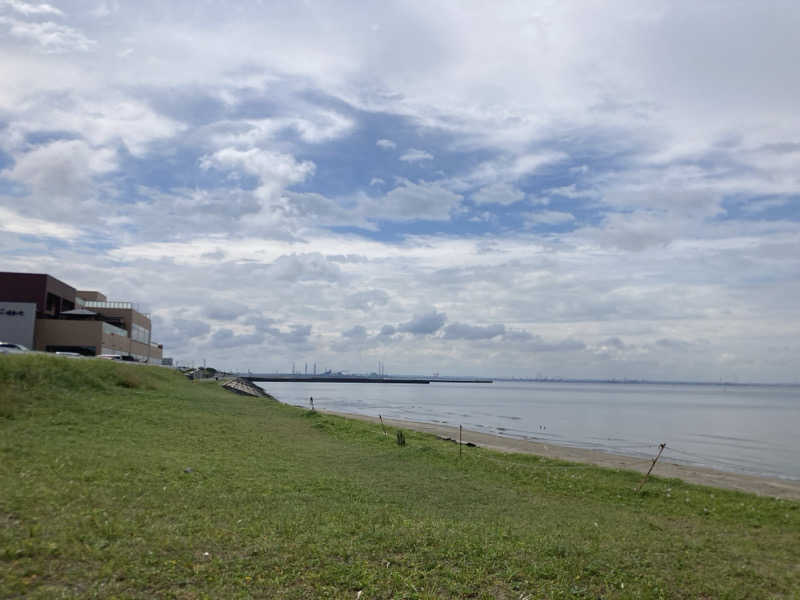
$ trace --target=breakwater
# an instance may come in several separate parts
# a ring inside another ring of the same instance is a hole
[[[253,382],[291,382],[314,383],[369,383],[410,384],[428,384],[436,382],[449,383],[493,383],[492,379],[456,379],[438,378],[426,379],[397,377],[393,378],[362,376],[304,376],[282,375],[247,375],[239,378]]]
[[[421,379],[387,378],[357,377],[331,377],[319,376],[303,377],[281,376],[248,376],[241,378],[253,382],[277,382],[332,383],[393,383],[416,384],[429,384],[431,380]]]

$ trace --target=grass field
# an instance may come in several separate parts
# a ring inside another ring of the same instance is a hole
[[[236,396],[210,383],[193,383],[168,369],[32,355],[0,357],[0,596],[7,598],[353,598],[502,598],[800,598],[800,503],[687,485],[677,480],[651,480],[639,496],[633,492],[640,475],[468,447],[459,460],[457,445],[408,431],[404,448],[374,425],[310,412],[265,399]]]

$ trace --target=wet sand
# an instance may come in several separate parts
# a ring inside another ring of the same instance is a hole
[[[646,473],[652,461],[638,457],[629,457],[596,450],[582,449],[504,437],[478,432],[463,430],[462,443],[471,442],[481,447],[503,452],[526,453],[553,459],[590,464],[613,469],[625,469]],[[653,470],[652,475],[668,478],[675,478],[691,483],[752,493],[763,496],[800,500],[800,481],[786,480],[725,472],[707,468],[673,463],[660,459]],[[383,418],[387,426],[417,431],[458,440],[458,428],[444,425]],[[319,411],[330,414],[379,424],[378,418],[363,415],[342,413],[331,411]]]

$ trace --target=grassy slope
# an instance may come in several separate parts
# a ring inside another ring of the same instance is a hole
[[[353,598],[363,589],[362,598],[561,598],[716,598],[797,597],[800,584],[800,504],[693,486],[676,481],[652,480],[641,497],[632,493],[639,475],[467,448],[460,462],[455,445],[407,432],[408,446],[401,448],[372,425],[304,411],[268,400],[233,395],[214,385],[192,383],[167,370],[99,361],[81,361],[38,356],[0,356],[0,597],[220,597]]]

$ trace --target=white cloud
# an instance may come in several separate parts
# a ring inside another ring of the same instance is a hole
[[[785,206],[790,203],[790,199],[786,198],[767,198],[769,199],[757,200],[748,202],[742,206],[743,212],[750,214],[758,214],[773,208],[777,208]]]
[[[88,223],[97,219],[96,203],[100,190],[95,179],[117,170],[118,164],[116,151],[105,148],[94,148],[82,140],[58,140],[45,145],[35,147],[26,153],[18,155],[13,166],[2,173],[2,175],[27,187],[30,193],[21,205],[31,216],[70,223]]]
[[[329,198],[321,194],[313,193],[301,193],[286,191],[281,197],[281,203],[275,207],[283,220],[282,225],[293,230],[306,228],[310,219],[319,225],[330,226],[346,226],[359,227],[363,229],[374,230],[375,226],[367,220],[369,213],[369,207],[360,208],[365,201],[362,197],[361,204],[357,201],[344,203],[341,199]]]
[[[100,19],[111,16],[112,15],[119,10],[119,2],[116,0],[111,0],[109,1],[102,1],[97,4],[94,9],[90,10],[89,13],[92,17]]]
[[[387,139],[379,139],[376,143],[377,146],[383,149],[389,150],[394,149],[398,146],[394,141]]]
[[[0,206],[0,231],[16,234],[68,240],[77,238],[80,234],[80,230],[70,225],[62,223],[43,220],[43,219],[24,217],[9,209]]]
[[[575,221],[575,217],[571,213],[562,211],[542,210],[535,212],[528,212],[524,213],[524,222],[527,227],[538,225],[561,225]]]
[[[499,324],[484,326],[479,326],[462,323],[453,323],[446,326],[444,330],[444,339],[478,340],[491,339],[503,335],[506,330],[505,325]]]
[[[228,169],[241,169],[249,174],[264,178],[275,176],[288,182],[296,182],[301,181],[314,171],[314,165],[309,161],[299,163],[290,155],[253,148],[246,150],[241,150],[230,147],[218,151],[201,159],[201,166],[206,169],[213,167]]]
[[[525,194],[517,188],[507,183],[500,182],[481,188],[471,196],[473,202],[479,205],[491,204],[510,205],[522,200],[525,198]]]
[[[427,151],[412,148],[407,151],[399,157],[399,160],[407,162],[417,162],[425,160],[431,160],[435,157]]]
[[[401,324],[397,326],[397,331],[410,333],[414,335],[427,335],[434,334],[442,328],[447,319],[446,315],[435,310],[424,313],[417,314],[409,321]]]
[[[184,128],[182,124],[158,114],[143,102],[113,95],[107,96],[103,99],[87,98],[66,91],[62,93],[33,94],[33,99],[24,94],[22,98],[9,98],[13,102],[22,102],[17,120],[9,126],[8,136],[0,140],[0,147],[12,152],[25,150],[25,139],[31,134],[43,131],[56,131],[68,133],[75,137],[83,139],[94,147],[108,146],[115,147],[121,142],[132,155],[140,157],[148,152],[152,143],[171,137]],[[42,72],[38,76],[50,78],[51,72]],[[64,81],[64,85],[69,85],[70,81]]]
[[[35,148],[17,158],[14,166],[7,172],[10,177],[21,180],[42,192],[58,195],[60,190],[71,190],[73,181],[81,181],[91,175],[107,173],[117,168],[116,154],[113,150],[106,148],[95,149],[82,140],[59,140]]]
[[[217,302],[206,306],[204,316],[209,319],[220,321],[234,321],[239,317],[248,313],[250,308],[233,300],[227,299],[223,302]]]
[[[365,339],[367,335],[367,332],[365,327],[361,325],[356,325],[351,328],[341,333],[343,337],[352,339],[361,340]]]
[[[24,15],[43,15],[50,14],[59,16],[63,16],[64,14],[61,10],[47,3],[31,3],[20,0],[4,0],[2,4],[9,7],[15,11]]]
[[[344,279],[341,268],[336,264],[328,260],[318,253],[310,253],[308,254],[294,254],[281,256],[270,265],[267,271],[269,277],[278,281],[315,281],[338,282]]]
[[[214,144],[221,146],[251,147],[273,141],[289,132],[293,132],[307,143],[318,144],[339,138],[351,131],[354,125],[353,120],[334,111],[308,108],[303,117],[287,117],[256,119],[245,119],[216,123],[212,137]]]
[[[567,155],[559,151],[542,151],[542,152],[507,155],[491,160],[482,162],[464,177],[455,181],[456,185],[464,189],[476,186],[486,186],[504,183],[509,186],[528,176],[532,175],[547,165],[566,159]]]
[[[578,186],[574,182],[573,184],[548,189],[545,193],[551,195],[555,195],[573,199],[595,197],[598,193],[594,190],[584,189],[578,189]],[[586,172],[580,169],[579,168],[578,172]]]
[[[298,162],[292,155],[253,148],[246,150],[228,147],[203,157],[200,164],[203,169],[215,168],[234,172],[239,171],[258,177],[260,185],[255,193],[263,200],[272,202],[277,200],[281,192],[289,185],[303,181],[313,173],[315,169],[314,163],[310,161]]]
[[[367,312],[376,309],[381,306],[385,306],[389,301],[389,296],[385,291],[377,289],[368,289],[351,294],[345,297],[344,302],[344,307],[350,309],[356,309]]]
[[[265,338],[264,334],[260,332],[237,334],[230,328],[220,328],[214,332],[211,338],[209,347],[216,349],[238,348],[260,344],[264,342]]]
[[[416,183],[406,180],[381,197],[362,201],[362,212],[368,219],[373,220],[407,221],[422,220],[448,220],[452,212],[461,205],[462,196],[443,188],[440,184],[424,182]]]
[[[86,52],[92,49],[96,43],[77,30],[68,26],[52,22],[29,22],[0,16],[0,24],[8,26],[9,35],[22,39],[34,42],[46,52],[53,53]]]
[[[297,130],[304,141],[311,143],[319,143],[341,137],[353,128],[354,122],[349,118],[332,111],[321,111],[314,115],[314,120],[297,118],[289,119],[290,125]]]

